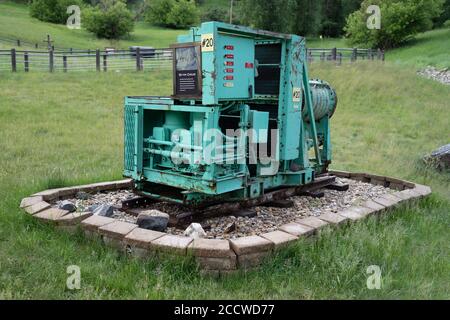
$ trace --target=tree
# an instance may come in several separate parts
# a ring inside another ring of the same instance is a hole
[[[192,0],[153,0],[147,5],[146,21],[152,24],[172,28],[185,28],[197,24],[199,21],[199,13],[194,1]]]
[[[83,2],[80,0],[32,0],[30,4],[30,15],[33,17],[46,22],[61,24],[65,24],[71,13],[67,13],[67,8],[72,5],[77,5],[81,7],[83,6]]]
[[[434,19],[434,27],[440,28],[439,27],[443,26],[446,21],[450,20],[450,0],[446,0],[444,5],[442,14],[438,17]]]
[[[97,35],[98,37],[110,39],[116,39],[121,37],[130,32],[134,29],[134,21],[133,16],[126,6],[125,2],[118,0],[100,0],[99,4],[95,7],[85,10],[83,22],[83,26],[89,31]]]
[[[361,6],[361,9],[351,14],[347,19],[347,23],[345,29],[346,35],[349,39],[351,44],[366,47],[377,47],[386,49],[398,46],[415,36],[418,33],[431,29],[433,25],[433,19],[439,16],[442,11],[443,0],[364,0]],[[370,5],[378,5],[381,10],[381,29],[369,29],[367,26],[367,20],[370,15],[365,12]]]

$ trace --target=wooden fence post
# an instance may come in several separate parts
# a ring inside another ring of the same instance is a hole
[[[338,58],[338,63],[336,64],[341,65],[342,63],[342,56],[343,58],[342,52],[339,52],[338,54],[339,60]]]
[[[18,38],[17,42],[17,46],[20,47],[21,46],[21,42]]]
[[[334,62],[337,58],[337,48],[333,48],[332,51],[332,60],[334,60]]]
[[[96,69],[99,73],[101,71],[100,66],[100,51],[98,48],[96,51]]]
[[[67,56],[65,55],[63,55],[63,72],[65,72],[66,74],[68,67],[67,60]]]
[[[16,72],[17,71],[16,56],[16,51],[15,49],[11,49],[11,62],[12,72]]]
[[[25,72],[29,72],[29,55],[27,51],[24,54],[24,68]]]
[[[106,52],[103,56],[103,71],[106,72],[107,72],[107,56]]]
[[[138,46],[136,49],[136,69],[137,71],[141,71],[141,60],[140,62],[141,58],[140,49]]]
[[[352,55],[352,61],[357,61],[357,48],[353,48]]]
[[[53,72],[54,70],[54,54],[53,50],[50,50],[49,53],[49,72]]]
[[[383,49],[381,52],[381,59],[384,63],[385,59],[385,52]]]

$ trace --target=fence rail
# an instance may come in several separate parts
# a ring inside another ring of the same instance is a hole
[[[87,50],[83,51],[65,50],[36,51],[11,49],[12,50],[0,50],[0,71],[24,72],[41,71],[55,72],[60,71],[64,72],[75,71],[105,71],[135,70],[139,71],[159,69],[170,69],[172,66],[172,50],[167,48],[146,50],[142,50],[138,48],[135,50]]]
[[[172,51],[170,48],[150,49],[145,49],[139,48],[127,50],[83,50],[75,49],[49,50],[20,50],[14,48],[9,50],[0,50],[0,71],[25,72],[31,72],[36,71],[43,72],[102,71],[104,72],[109,71],[134,70],[139,71],[172,69]],[[311,48],[307,50],[307,59],[310,64],[316,61],[333,61],[337,64],[341,64],[345,60],[352,62],[359,60],[379,60],[384,61],[384,52],[381,50],[349,48],[315,49]]]

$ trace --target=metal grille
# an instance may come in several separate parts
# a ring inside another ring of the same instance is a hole
[[[127,171],[133,172],[136,166],[135,161],[136,148],[135,141],[135,124],[136,120],[135,113],[135,107],[126,104],[124,114],[124,131],[125,129],[124,136],[125,146],[124,151],[125,149],[124,160],[124,169]]]

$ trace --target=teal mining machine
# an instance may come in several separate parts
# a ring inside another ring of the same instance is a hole
[[[336,94],[329,84],[320,80],[309,80],[306,56],[305,38],[295,35],[277,33],[217,22],[207,22],[191,29],[189,34],[178,37],[177,43],[171,46],[173,53],[173,95],[169,97],[150,96],[126,97],[124,115],[124,175],[133,179],[136,192],[148,199],[178,203],[195,210],[209,208],[228,210],[276,202],[296,194],[317,192],[322,187],[340,188],[334,177],[326,172],[331,159],[330,120],[337,106]]]

